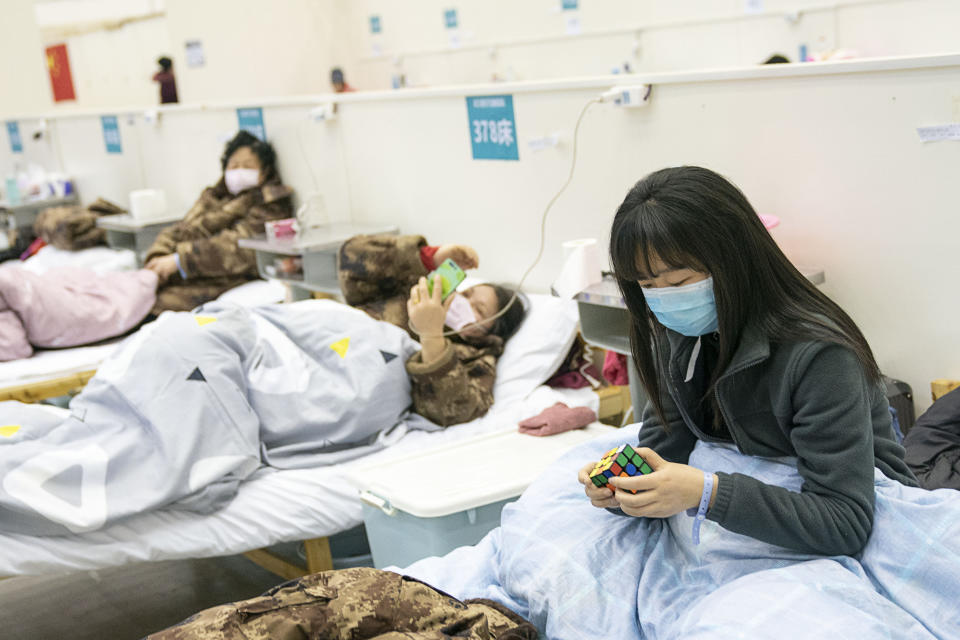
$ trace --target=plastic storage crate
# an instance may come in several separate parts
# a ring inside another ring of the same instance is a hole
[[[499,525],[502,507],[518,498],[525,488],[553,461],[568,450],[611,429],[607,426],[596,423],[585,428],[547,437],[537,437],[521,434],[514,429],[476,437],[383,463],[371,469],[353,469],[351,478],[361,491],[364,521],[375,568],[405,567],[422,558],[443,555],[460,546],[475,544],[487,533]]]

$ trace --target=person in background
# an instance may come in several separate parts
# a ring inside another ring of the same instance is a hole
[[[182,221],[163,230],[148,251],[146,257],[146,268],[157,273],[159,281],[154,315],[166,310],[185,311],[216,298],[223,292],[257,277],[255,253],[238,247],[238,239],[264,233],[265,221],[287,218],[293,216],[292,189],[282,184],[276,165],[276,155],[272,146],[245,131],[240,131],[227,145],[221,160],[223,175],[214,186],[206,188]]]
[[[172,69],[173,63],[169,57],[165,56],[158,58],[157,62],[161,70],[154,74],[153,81],[158,82],[160,86],[160,104],[178,103],[178,98],[175,77]]]
[[[766,65],[771,64],[775,64],[790,63],[790,60],[785,56],[781,54],[772,54],[769,58],[765,60],[762,64]]]
[[[334,68],[331,72],[331,83],[336,93],[351,92],[355,91],[355,89],[346,83],[342,69],[338,68]]]

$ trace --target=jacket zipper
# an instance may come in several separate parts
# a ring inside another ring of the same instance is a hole
[[[718,381],[714,393],[717,401],[717,405],[721,412],[721,415],[726,423],[732,439],[739,450],[743,451],[737,437],[733,422],[730,418],[723,403],[719,390],[720,382],[728,377],[740,372],[762,361],[762,358],[746,363],[735,370],[724,373]]]

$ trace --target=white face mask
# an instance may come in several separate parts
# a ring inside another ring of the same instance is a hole
[[[445,320],[445,324],[455,331],[459,331],[469,325],[477,322],[477,318],[469,301],[463,296],[458,294],[454,294],[454,298],[446,313]]]
[[[256,169],[250,169],[241,168],[237,169],[229,169],[225,171],[224,176],[225,184],[228,190],[231,194],[235,195],[247,189],[258,186],[260,179],[260,172]]]

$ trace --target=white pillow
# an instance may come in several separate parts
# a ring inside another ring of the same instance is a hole
[[[579,318],[576,301],[540,294],[527,294],[528,304],[526,316],[518,331],[507,341],[504,352],[497,363],[497,375],[494,387],[494,399],[496,403],[505,403],[525,398],[536,388],[548,380],[564,360],[577,334]]]

